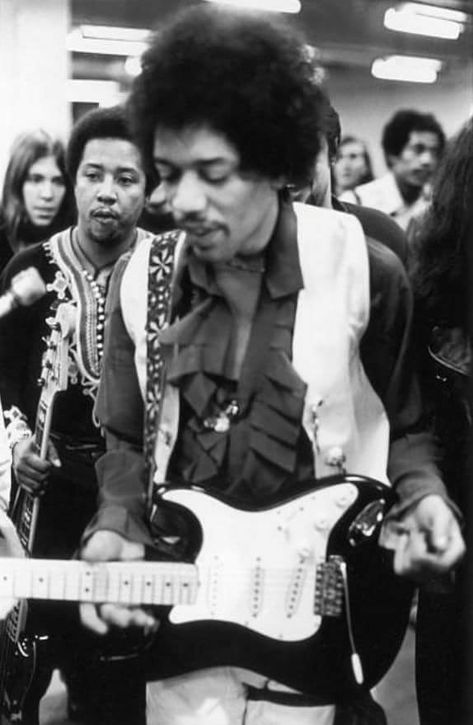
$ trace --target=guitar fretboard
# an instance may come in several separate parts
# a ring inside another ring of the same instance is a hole
[[[44,599],[100,603],[105,602],[133,605],[143,604],[158,605],[192,604],[197,594],[198,580],[196,567],[191,564],[167,562],[111,562],[92,564],[82,561],[0,558],[0,596],[24,599]]]
[[[23,488],[21,491],[21,503],[15,513],[14,520],[18,533],[21,542],[26,551],[30,552],[32,547],[35,530],[36,519],[38,507],[38,499]]]
[[[36,417],[35,428],[35,445],[39,454],[42,448],[43,444],[45,429],[46,418],[49,410],[49,406],[45,401],[40,399],[38,406]]]

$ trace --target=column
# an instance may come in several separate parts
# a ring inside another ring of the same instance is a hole
[[[66,35],[69,29],[70,15],[70,0],[0,0],[0,181],[2,180],[12,141],[18,133],[40,126],[51,133],[59,136],[66,141],[70,128],[70,107],[66,97],[66,84],[70,75],[69,54],[66,50]]]

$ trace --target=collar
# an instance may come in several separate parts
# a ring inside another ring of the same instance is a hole
[[[120,252],[115,259],[108,261],[100,266],[91,260],[88,255],[84,252],[79,240],[77,226],[70,228],[70,239],[71,251],[73,255],[79,263],[81,267],[87,271],[95,279],[103,275],[107,276],[112,272],[118,257],[127,252],[135,248],[138,240],[146,236],[139,228],[135,228],[133,239],[128,248]]]
[[[293,294],[303,288],[303,282],[299,259],[297,240],[297,219],[291,202],[280,197],[279,212],[275,227],[266,249],[266,270],[264,274],[264,282],[271,298],[275,299],[280,298]],[[187,263],[192,283],[211,295],[221,295],[214,281],[211,266],[200,261],[193,255],[191,250],[187,250]]]
[[[70,242],[70,253],[73,259],[75,259],[75,265],[89,274],[90,278],[102,284],[106,284],[112,273],[116,260],[112,262],[108,262],[100,267],[96,266],[83,251],[78,241],[77,234],[77,228],[75,227],[70,229],[70,234],[69,238]]]

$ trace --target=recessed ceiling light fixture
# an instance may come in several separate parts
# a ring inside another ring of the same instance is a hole
[[[126,56],[139,56],[143,53],[147,46],[146,42],[150,34],[148,30],[132,28],[107,26],[82,25],[71,30],[68,34],[66,40],[66,47],[70,52]]]
[[[463,31],[468,16],[462,12],[436,6],[412,2],[404,2],[386,10],[384,18],[384,24],[386,28],[395,31],[453,40],[457,39]]]
[[[436,82],[439,72],[442,66],[442,62],[437,59],[411,56],[394,55],[375,59],[372,64],[371,72],[374,77],[381,79],[420,83],[432,83]]]
[[[231,5],[249,9],[262,10],[273,12],[300,13],[301,7],[300,0],[208,0],[208,1],[227,5]]]

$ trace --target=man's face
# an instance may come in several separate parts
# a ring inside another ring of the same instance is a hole
[[[437,165],[440,153],[440,143],[437,134],[427,131],[412,131],[404,148],[398,156],[390,156],[391,170],[396,178],[400,186],[422,187],[431,177]]]
[[[337,192],[339,193],[348,189],[352,189],[358,185],[368,171],[363,144],[358,141],[346,141],[348,142],[340,146],[337,159],[335,163],[334,170],[337,182]]]
[[[196,256],[204,261],[212,263],[229,261],[236,255],[254,254],[264,248],[269,240],[276,221],[278,210],[278,184],[254,173],[240,171],[240,156],[235,147],[222,135],[207,127],[189,127],[179,132],[157,127],[154,138],[154,163],[162,183],[162,187],[177,225],[187,231],[189,242]]]
[[[78,212],[78,224],[80,232],[91,241],[103,246],[111,247],[119,244],[126,239],[133,229],[142,211],[145,199],[145,177],[139,152],[135,145],[128,140],[116,138],[99,138],[88,141],[84,148],[82,158],[76,174],[75,187],[75,195]]]
[[[43,227],[50,225],[57,215],[65,195],[66,189],[63,175],[58,166],[54,156],[49,155],[39,159],[30,167],[22,188],[22,194],[26,212],[31,223],[36,226]]]

